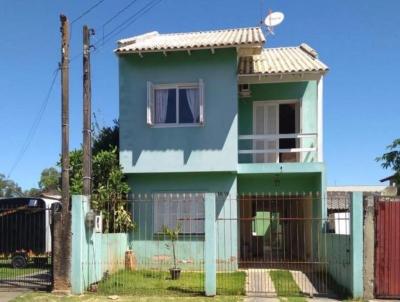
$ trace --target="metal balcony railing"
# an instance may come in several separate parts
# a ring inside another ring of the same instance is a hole
[[[247,162],[254,163],[268,163],[316,161],[317,155],[317,133],[294,133],[292,134],[263,134],[239,135],[239,163]]]

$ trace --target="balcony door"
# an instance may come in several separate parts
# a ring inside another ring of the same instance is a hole
[[[256,135],[278,135],[279,131],[279,105],[275,103],[261,102],[254,102],[253,127],[253,133]],[[263,139],[257,140],[257,139],[253,141],[254,143],[253,149],[257,151],[271,151],[278,149],[277,139]],[[254,154],[253,159],[254,163],[269,163],[278,162],[278,157],[276,152],[271,153],[258,153]]]
[[[289,152],[279,152],[279,149],[289,149],[298,147],[298,140],[294,138],[279,138],[279,134],[294,134],[299,132],[300,116],[299,102],[295,100],[293,101],[258,101],[253,103],[253,134],[258,135],[269,135],[266,138],[253,140],[253,149],[260,152],[253,155],[253,162],[258,163],[266,163],[293,162],[298,161],[298,154]]]

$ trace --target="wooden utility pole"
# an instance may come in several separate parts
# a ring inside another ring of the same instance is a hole
[[[61,35],[62,39],[61,46],[61,65],[60,63],[62,92],[61,98],[62,104],[61,112],[62,123],[61,127],[62,133],[62,153],[61,157],[62,179],[62,207],[60,212],[54,213],[53,244],[53,289],[56,291],[68,291],[70,287],[71,248],[71,224],[70,201],[69,170],[69,39],[70,41],[69,23],[66,16],[60,14],[61,28]]]
[[[90,196],[91,194],[91,180],[92,168],[91,159],[92,155],[91,148],[91,84],[90,61],[90,35],[94,32],[85,25],[83,28],[83,195]]]

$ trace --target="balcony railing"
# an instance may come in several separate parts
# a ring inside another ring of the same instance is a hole
[[[267,134],[239,135],[239,163],[269,163],[292,162],[312,162],[317,161],[317,133],[294,133],[292,134]]]

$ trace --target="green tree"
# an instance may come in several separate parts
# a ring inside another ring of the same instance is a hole
[[[69,153],[70,165],[69,178],[70,176],[70,193],[73,194],[82,194],[83,188],[83,150],[81,149],[78,149],[74,150]],[[58,165],[62,165],[59,162]]]
[[[41,177],[39,183],[39,187],[42,191],[43,192],[50,192],[59,191],[60,189],[60,185],[59,187],[60,181],[60,173],[56,168],[52,167],[44,169],[41,173]]]
[[[110,151],[117,147],[117,157],[119,152],[119,124],[118,120],[114,120],[112,126],[108,126],[100,127],[96,121],[94,125],[95,132],[94,130],[93,134],[93,142],[92,151],[93,155],[95,155],[102,151],[108,150]],[[96,116],[95,119],[96,120]]]
[[[93,157],[93,189],[94,194],[92,198],[92,207],[98,211],[102,211],[104,219],[104,232],[122,232],[131,230],[135,227],[127,208],[127,195],[129,192],[129,187],[125,180],[125,178],[118,160],[117,149],[115,148],[112,150],[101,151]]]
[[[118,122],[114,120],[114,126],[100,128],[96,123],[96,129],[93,136],[92,159],[92,208],[102,213],[104,218],[103,225],[103,231],[111,233],[128,231],[133,229],[135,225],[127,208],[127,195],[129,192],[129,187],[126,181],[119,162],[118,138],[119,132]],[[70,186],[71,194],[82,194],[83,188],[83,152],[81,148],[70,152]]]
[[[38,197],[42,194],[42,190],[37,188],[32,188],[28,190],[25,190],[23,194],[23,195],[27,197]]]
[[[99,151],[92,159],[92,208],[103,214],[103,231],[111,233],[128,231],[133,229],[134,225],[127,207],[127,195],[129,192],[129,187],[125,180],[125,177],[119,164],[116,148],[109,150]],[[83,171],[82,156],[84,152],[80,149],[70,152],[70,186],[71,194],[82,194],[83,184],[82,175]]]
[[[386,148],[388,151],[381,156],[376,158],[377,162],[381,162],[381,166],[385,169],[392,169],[394,172],[394,176],[397,180],[396,183],[400,185],[400,138],[396,139],[389,145]]]
[[[16,197],[21,196],[23,195],[21,187],[19,187],[17,183],[12,180],[6,178],[4,174],[0,174],[0,197]]]

